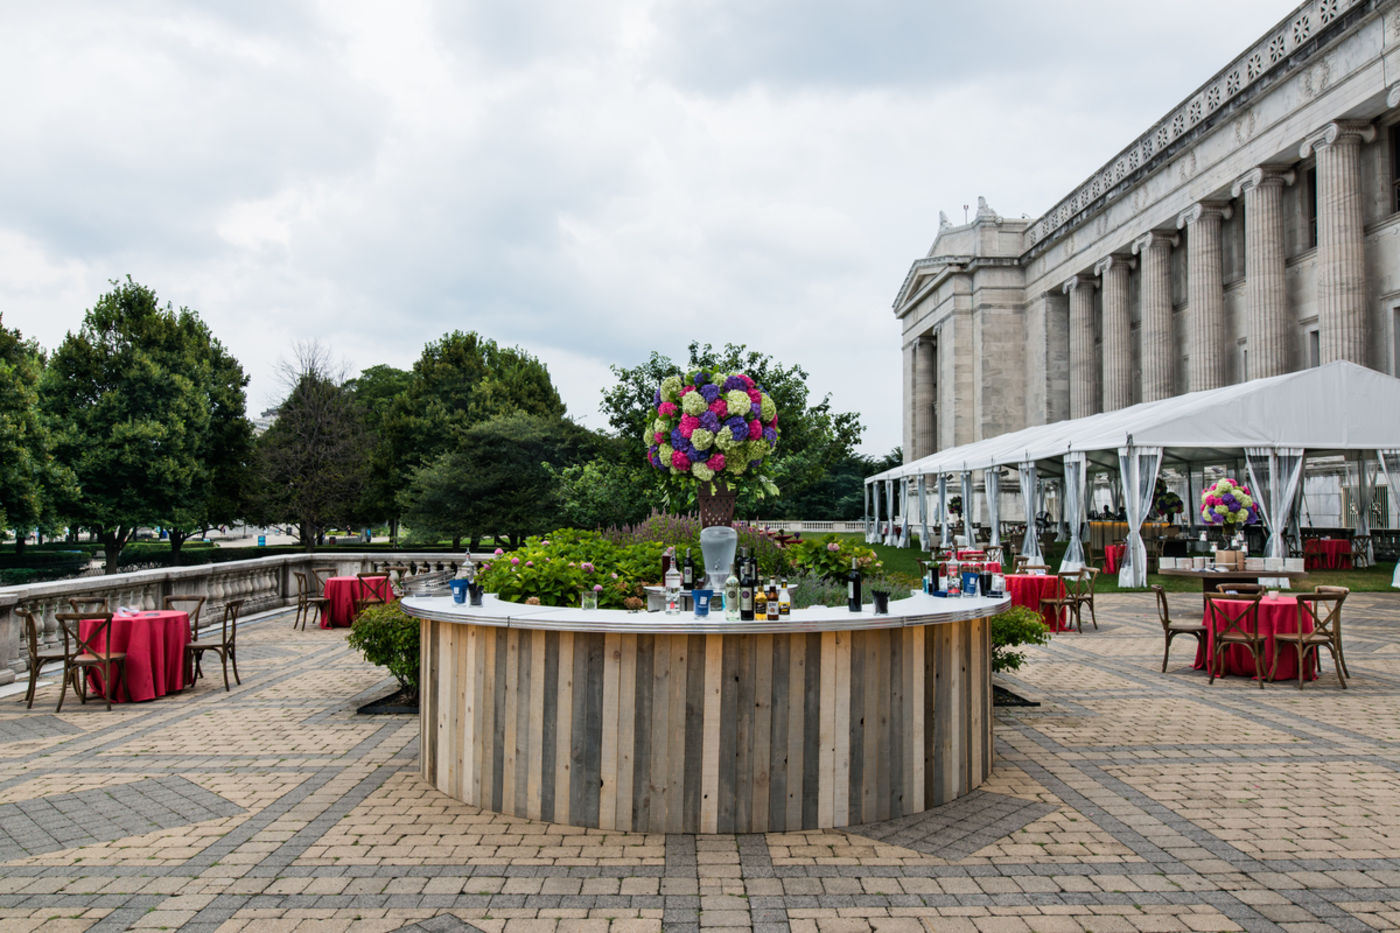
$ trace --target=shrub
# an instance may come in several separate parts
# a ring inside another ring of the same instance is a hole
[[[404,613],[396,600],[390,603],[369,606],[354,619],[347,642],[354,649],[360,651],[370,663],[385,667],[395,677],[406,697],[416,702],[419,692],[420,664],[420,621]]]
[[[883,564],[872,549],[846,541],[842,541],[836,534],[828,534],[817,540],[805,539],[794,543],[787,548],[790,561],[810,573],[831,580],[843,580],[849,571],[852,558],[855,558],[862,574],[868,577],[878,576],[883,569]]]
[[[644,584],[659,582],[661,558],[664,548],[660,542],[617,544],[601,533],[574,529],[559,529],[545,536],[532,536],[519,548],[509,553],[501,553],[484,567],[480,580],[484,588],[506,600],[522,602],[531,597],[538,598],[541,605],[578,606],[580,593],[586,589],[596,590],[600,608],[623,608],[626,598],[644,596]]]
[[[1040,613],[1023,606],[1013,606],[991,617],[991,635],[992,647],[991,668],[993,672],[1013,671],[1019,669],[1025,660],[1025,653],[1010,649],[1022,644],[1046,644],[1050,639],[1052,633],[1045,627]]]

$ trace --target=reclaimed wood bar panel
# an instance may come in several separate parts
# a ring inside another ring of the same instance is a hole
[[[445,793],[468,803],[531,819],[640,832],[752,833],[853,825],[917,813],[966,794],[987,779],[993,764],[989,621],[984,617],[829,631],[766,632],[555,631],[528,627],[519,619],[493,624],[422,617],[423,694],[421,766],[423,777]]]

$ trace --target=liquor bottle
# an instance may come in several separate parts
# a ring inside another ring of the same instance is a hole
[[[671,566],[673,557],[673,548],[667,547],[664,551],[662,557],[661,573],[663,582],[667,573]]]
[[[739,573],[740,592],[739,603],[741,621],[754,621],[754,583],[751,572],[746,548],[740,559]]]
[[[753,602],[754,608],[753,613],[755,619],[762,620],[768,618],[768,595],[762,586],[761,581],[758,581],[753,589]]]
[[[681,573],[673,563],[668,569],[665,576],[665,598],[666,602],[665,613],[669,615],[680,614]]]
[[[788,581],[783,578],[778,598],[779,612],[780,617],[784,619],[789,618],[791,610],[791,596]]]
[[[947,578],[946,594],[950,597],[961,596],[961,567],[955,557],[948,561],[947,568]]]
[[[740,584],[734,568],[731,568],[731,572],[725,582],[724,601],[725,618],[730,621],[740,620]]]
[[[781,614],[777,584],[775,578],[770,578],[767,594],[767,619],[770,621],[778,621]]]
[[[682,568],[682,585],[683,589],[690,591],[695,588],[695,569],[690,548],[687,547]]]
[[[851,561],[851,570],[847,576],[848,600],[848,610],[852,612],[862,612],[861,575],[857,563],[857,559],[853,557]]]

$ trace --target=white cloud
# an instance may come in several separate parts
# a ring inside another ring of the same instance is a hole
[[[928,249],[940,208],[955,217],[980,194],[1008,216],[1041,212],[1288,11],[1279,0],[1184,1],[1167,10],[1096,1],[1070,5],[1011,0],[979,4],[614,0],[497,4],[336,2],[118,5],[73,0],[0,9],[0,84],[9,88],[0,172],[0,315],[51,348],[116,277],[129,274],[176,304],[196,308],[253,375],[249,407],[263,409],[282,391],[274,370],[297,340],[318,338],[356,370],[381,362],[407,368],[426,342],[458,327],[529,349],[548,364],[574,415],[593,425],[610,364],[636,365],[653,349],[682,358],[688,341],[741,342],[810,371],[813,392],[863,416],[867,451],[880,454],[900,441],[900,354],[890,302],[910,262]]]

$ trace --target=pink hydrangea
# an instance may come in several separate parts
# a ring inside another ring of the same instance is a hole
[[[664,442],[664,437],[663,433],[658,431],[659,432],[654,432],[653,442],[659,445]]]
[[[762,424],[756,419],[749,422],[749,440],[758,440],[762,438]]]
[[[512,557],[510,563],[511,561],[512,566],[518,566],[520,563],[520,559],[517,557]]]
[[[671,466],[676,469],[682,471],[688,471],[690,467],[690,460],[682,451],[674,450],[671,459]]]
[[[706,464],[712,469],[717,472],[722,471],[726,465],[726,459],[724,453],[713,453],[710,457]]]
[[[746,392],[752,403],[761,403],[762,395],[756,388],[749,388]]]
[[[691,392],[696,391],[696,387],[694,385],[686,384],[681,390],[679,394],[682,397]]]
[[[727,406],[723,398],[718,398],[709,404],[709,410],[719,418],[723,419],[727,416],[728,412]]]
[[[755,385],[754,380],[746,374],[739,373],[741,374],[737,374],[738,378],[745,383],[746,387],[752,389]]]
[[[663,417],[671,417],[678,411],[676,404],[669,401],[667,401],[660,404],[657,410],[659,415]]]
[[[681,416],[679,426],[682,437],[689,439],[695,430],[700,426],[699,418],[689,414]]]
[[[494,552],[494,556],[500,556],[504,555],[503,549],[498,547]]]

